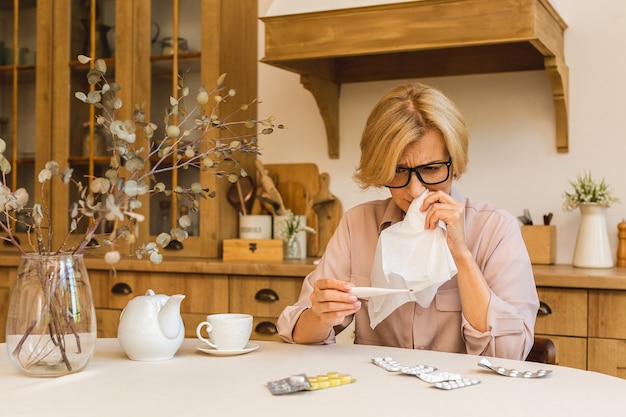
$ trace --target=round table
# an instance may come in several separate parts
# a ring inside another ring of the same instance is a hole
[[[142,362],[128,360],[116,339],[98,339],[95,356],[83,371],[58,378],[31,378],[20,373],[10,365],[4,344],[0,349],[0,409],[2,415],[50,417],[59,416],[221,416],[370,416],[448,415],[513,416],[567,416],[612,415],[626,412],[623,396],[626,392],[626,380],[588,371],[536,363],[490,358],[493,364],[525,370],[552,369],[553,373],[541,379],[526,379],[501,376],[478,366],[479,356],[362,345],[293,345],[276,342],[252,341],[260,346],[256,351],[236,356],[215,356],[196,350],[202,343],[195,339],[187,339],[172,361]],[[390,357],[406,365],[424,364],[482,381],[477,385],[449,391],[438,389],[414,376],[386,371],[370,362],[373,357]],[[302,373],[313,376],[332,371],[351,375],[357,381],[336,387],[283,395],[271,395],[266,382]]]

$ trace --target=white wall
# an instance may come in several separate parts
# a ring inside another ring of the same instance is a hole
[[[490,202],[518,216],[527,207],[538,225],[544,213],[554,212],[553,222],[557,227],[557,263],[571,263],[579,218],[578,212],[566,213],[561,210],[563,192],[569,189],[569,181],[584,171],[590,171],[596,179],[605,178],[622,202],[607,211],[607,223],[613,249],[617,248],[617,223],[626,217],[626,142],[624,138],[624,99],[626,91],[626,2],[619,0],[550,0],[569,27],[565,33],[565,59],[570,71],[569,92],[569,154],[556,153],[554,112],[548,75],[541,71],[433,78],[418,80],[441,88],[464,112],[471,134],[469,170],[456,185],[462,193],[475,200]],[[340,102],[340,160],[328,159],[324,126],[312,95],[299,84],[299,75],[259,63],[260,116],[273,115],[289,127],[263,140],[263,163],[316,162],[321,171],[330,173],[332,192],[339,197],[346,209],[366,200],[388,196],[386,190],[361,191],[351,179],[359,158],[359,139],[365,120],[375,102],[387,91],[403,81],[397,80],[378,82],[343,84]],[[272,0],[260,0],[259,16],[264,16]],[[263,26],[261,21],[259,57],[263,57]]]

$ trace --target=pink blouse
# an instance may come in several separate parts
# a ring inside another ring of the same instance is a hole
[[[463,316],[456,276],[442,285],[438,290],[434,300],[427,309],[413,302],[406,303],[392,313],[373,330],[370,326],[366,299],[355,315],[347,317],[341,326],[336,326],[323,343],[334,343],[336,335],[355,320],[355,343],[473,354],[524,360],[533,346],[534,326],[539,304],[531,265],[517,219],[509,213],[486,204],[473,202],[464,198],[453,188],[451,195],[456,200],[465,204],[465,229],[467,243],[491,290],[491,295],[487,320],[488,331],[480,332],[473,328]],[[371,270],[379,234],[388,226],[402,220],[404,214],[391,199],[367,202],[350,209],[345,213],[318,266],[304,280],[299,300],[281,313],[278,322],[278,330],[283,341],[293,343],[292,332],[300,314],[311,306],[310,297],[315,279],[333,278],[352,282],[356,286],[370,286]]]

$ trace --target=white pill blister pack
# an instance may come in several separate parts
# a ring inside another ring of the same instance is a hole
[[[414,375],[425,374],[434,372],[437,368],[427,365],[418,365],[410,366],[404,365],[396,361],[390,357],[378,357],[371,360],[374,364],[390,372],[400,372],[405,374]]]
[[[442,371],[437,373],[437,368],[429,365],[421,365],[409,366],[402,364],[390,357],[378,357],[371,360],[375,365],[390,372],[396,372],[415,376],[437,388],[445,390],[450,390],[467,387],[480,383],[480,380],[464,378],[458,374]]]

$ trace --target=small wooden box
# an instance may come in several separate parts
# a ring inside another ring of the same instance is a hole
[[[554,264],[556,259],[556,226],[532,225],[534,226],[522,226],[521,230],[523,238],[527,248],[530,258],[532,264]]]
[[[283,241],[280,239],[261,239],[257,240],[247,239],[223,239],[223,260],[257,260],[261,261],[278,260],[283,260]]]

